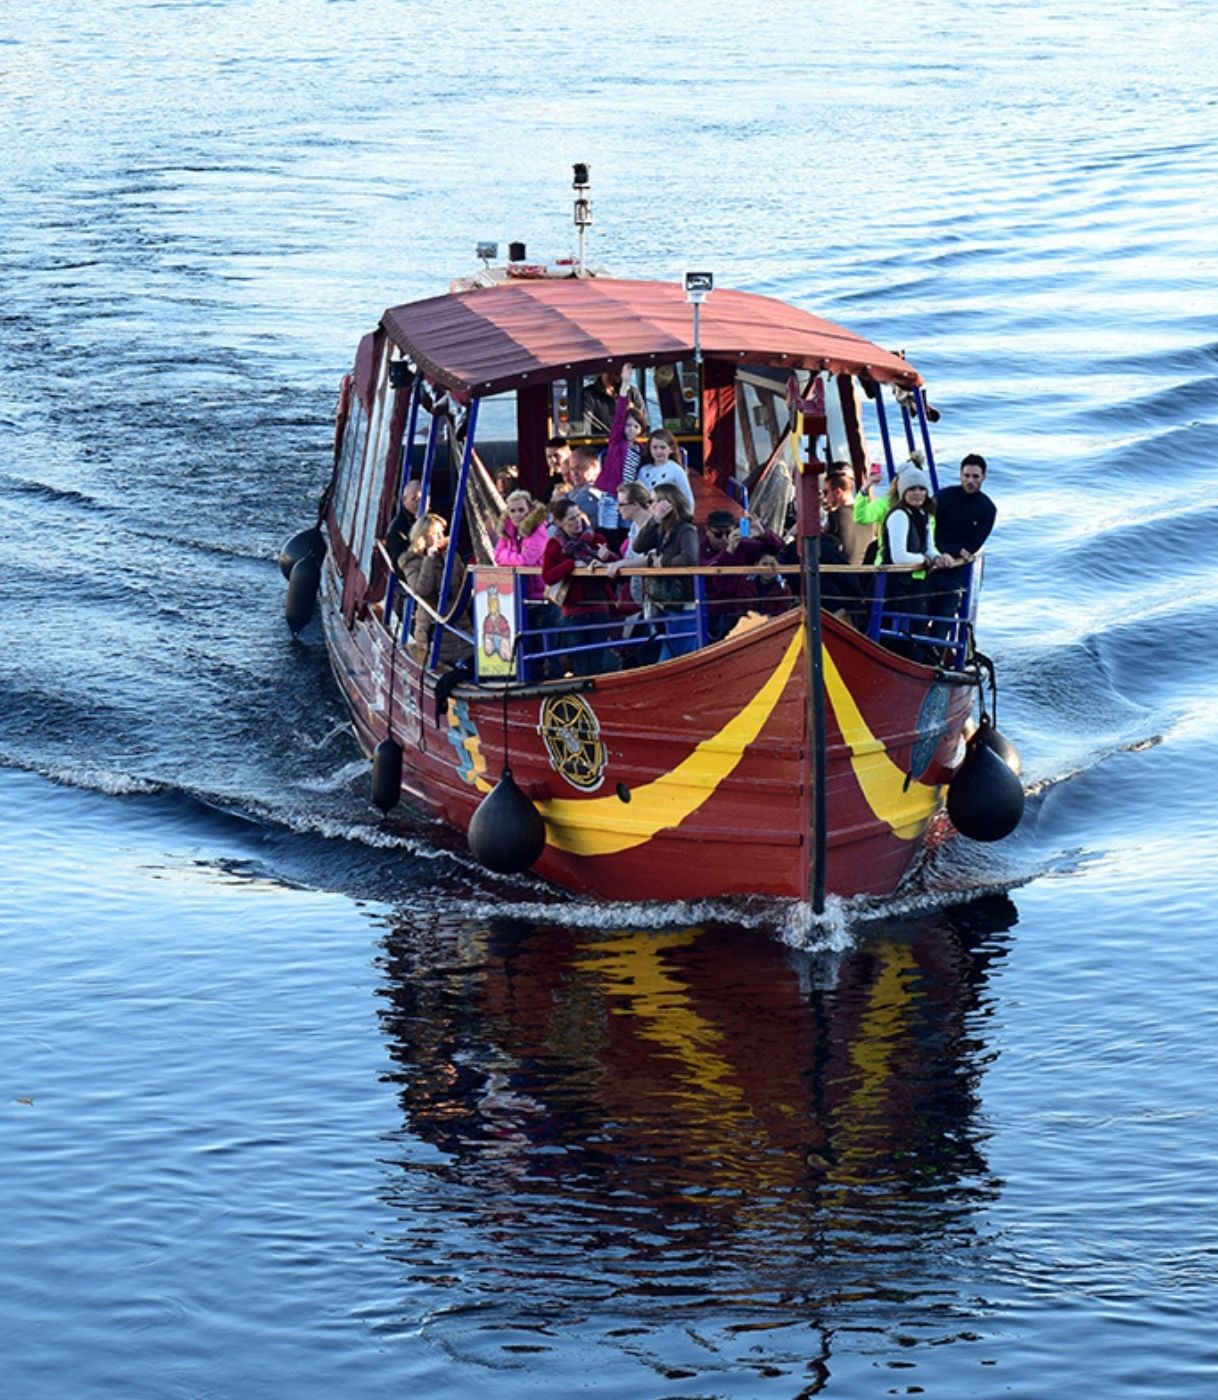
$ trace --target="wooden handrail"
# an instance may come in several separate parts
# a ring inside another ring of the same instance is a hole
[[[666,568],[645,566],[624,565],[617,571],[617,575],[634,576],[744,576],[759,572],[756,564],[744,566],[705,565]],[[823,564],[819,566],[822,573],[877,574],[911,573],[926,568],[926,565],[849,565]],[[474,572],[486,569],[507,570],[524,575],[539,575],[543,571],[541,566],[486,564],[469,564],[468,569]],[[382,541],[378,540],[376,546],[383,560],[398,579],[399,586],[407,587],[398,575]],[[604,568],[590,569],[577,567],[572,573],[578,577],[605,577]],[[783,574],[799,574],[802,566],[779,564],[776,571]]]
[[[618,576],[735,576],[755,574],[759,570],[756,564],[747,566],[700,565],[696,566],[659,567],[624,565],[616,571]],[[925,564],[912,565],[820,565],[821,573],[877,574],[910,573],[927,568]],[[489,564],[473,564],[468,567],[473,571],[492,569],[506,570],[525,575],[539,575],[542,571],[542,566],[524,566]],[[575,576],[606,577],[605,568],[590,569],[578,567],[571,572]],[[801,565],[776,565],[777,572],[785,574],[799,574]]]

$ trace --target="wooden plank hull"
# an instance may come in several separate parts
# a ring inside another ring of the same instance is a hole
[[[801,614],[795,610],[686,657],[585,682],[547,683],[510,696],[474,685],[459,687],[436,712],[434,682],[392,642],[375,612],[347,624],[337,603],[337,580],[327,571],[321,606],[327,645],[363,745],[369,751],[390,733],[402,745],[404,796],[461,833],[509,759],[515,780],[546,819],[547,842],[534,872],[564,889],[608,900],[665,900],[754,895],[807,898],[809,886],[808,676]],[[945,785],[962,755],[961,730],[972,709],[972,685],[940,680],[932,669],[895,657],[831,616],[824,616],[828,838],[826,890],[839,896],[889,894],[907,871],[945,797]]]

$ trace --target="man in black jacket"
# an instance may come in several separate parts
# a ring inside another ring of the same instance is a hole
[[[935,542],[939,553],[951,556],[956,562],[956,566],[935,570],[931,575],[934,591],[932,607],[935,616],[945,618],[959,615],[964,591],[969,580],[969,568],[991,533],[996,517],[996,506],[982,488],[986,479],[987,467],[984,457],[975,453],[964,456],[961,463],[961,484],[942,489],[936,498],[934,520]],[[946,636],[946,627],[936,628],[937,635]]]
[[[423,484],[419,478],[411,478],[405,483],[400,494],[398,510],[387,529],[385,539],[386,551],[395,565],[399,557],[409,547],[409,533],[418,516]]]

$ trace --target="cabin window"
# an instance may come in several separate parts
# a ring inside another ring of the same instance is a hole
[[[787,396],[790,373],[763,366],[749,366],[738,371],[736,421],[737,481],[750,483],[750,506],[768,527],[781,532],[793,506],[795,490],[795,455],[791,438],[792,421]],[[862,460],[868,460],[868,449],[858,405],[858,389],[848,377],[845,381],[852,389],[844,410],[838,378],[826,372],[813,376],[802,370],[797,375],[800,395],[810,398],[819,377],[824,398],[831,460],[856,464],[850,436],[855,433]],[[823,462],[826,446],[822,438],[816,447]]]
[[[832,460],[852,463],[850,440],[838,377],[824,372],[820,377],[823,381]],[[861,418],[857,406],[857,390],[855,390],[854,420],[861,434]],[[839,382],[851,384],[852,380],[847,376]],[[866,445],[864,440],[863,447],[865,452]]]
[[[515,462],[515,455],[517,432],[517,396],[514,390],[479,399],[477,431],[479,455],[489,467],[493,460],[497,466],[505,462]]]
[[[360,495],[358,518],[358,535],[352,542],[361,572],[370,579],[380,505],[383,494],[387,465],[393,453],[392,434],[398,393],[409,391],[391,389],[389,382],[389,364],[395,359],[401,358],[400,354],[389,354],[384,360],[378,386]]]
[[[652,428],[664,427],[678,436],[698,436],[701,432],[700,368],[691,360],[657,364],[635,364],[634,386],[642,398],[648,421]],[[615,401],[596,374],[571,380],[556,380],[552,387],[552,424],[555,433],[574,438],[607,439],[612,423]],[[616,385],[618,369],[606,372]]]
[[[363,459],[368,429],[368,415],[357,393],[352,392],[339,455],[337,497],[335,503],[335,512],[342,538],[349,543],[351,539],[352,518],[356,501],[360,465]]]
[[[693,360],[646,367],[640,374],[640,388],[646,403],[649,422],[653,428],[663,427],[677,435],[701,433],[700,369]]]
[[[789,373],[764,366],[750,366],[739,369],[736,380],[737,394],[736,423],[737,449],[737,475],[749,479],[765,467],[787,437],[790,429],[790,414],[787,399]]]
[[[363,457],[362,472],[358,474],[358,486],[351,504],[350,529],[344,532],[351,550],[362,560],[361,538],[367,515],[369,496],[374,491],[374,483],[380,474],[377,469],[379,440],[385,418],[385,403],[387,395],[387,376],[385,372],[385,357],[382,351],[374,381],[375,387],[371,409],[366,448]]]

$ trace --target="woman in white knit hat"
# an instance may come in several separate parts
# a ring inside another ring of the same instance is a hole
[[[884,522],[884,561],[894,565],[919,565],[913,573],[895,573],[887,576],[885,592],[888,603],[897,612],[924,615],[929,611],[929,588],[926,573],[938,564],[933,535],[933,504],[930,494],[930,479],[917,461],[909,460],[901,467],[895,479],[895,501]]]

